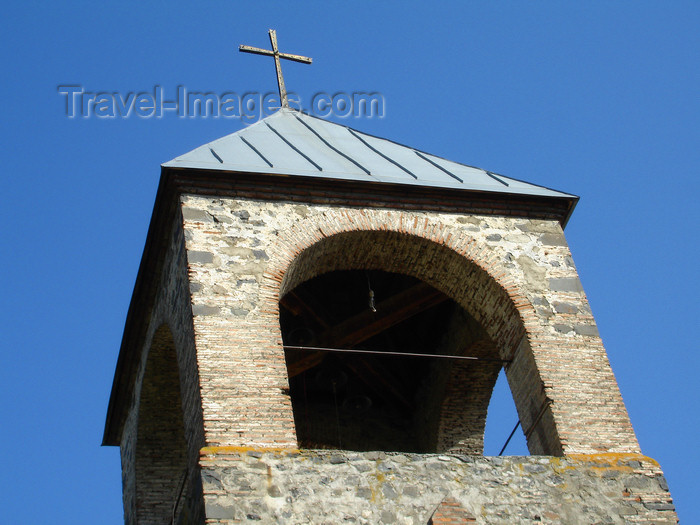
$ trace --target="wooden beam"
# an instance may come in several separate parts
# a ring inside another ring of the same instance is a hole
[[[405,320],[447,300],[447,296],[424,283],[419,283],[377,304],[375,313],[368,309],[325,331],[319,336],[317,346],[330,346],[338,348],[351,348]],[[288,374],[290,379],[319,364],[326,355],[322,352],[314,352],[309,354],[309,358],[303,358],[288,364]],[[293,303],[298,307],[309,308],[306,297],[303,302]],[[293,292],[284,297],[289,297]]]
[[[368,308],[364,311],[337,325],[321,334],[318,339],[318,346],[333,346],[339,348],[350,348],[416,315],[445,301],[448,297],[425,283],[419,283],[377,304],[375,313]]]
[[[292,313],[296,316],[302,316],[308,324],[315,324],[324,330],[328,330],[335,324],[331,318],[326,314],[326,309],[319,305],[315,298],[302,288],[299,288],[286,294],[280,301],[280,305]]]
[[[286,294],[280,301],[280,306],[291,312],[294,316],[301,316],[304,320],[307,326],[314,326],[326,331],[334,324],[332,319],[327,313],[326,309],[319,305],[315,298],[302,288],[298,288]],[[327,352],[308,352],[303,354],[299,350],[291,355],[301,356],[296,359],[287,359],[288,377],[291,378],[300,374],[307,370],[319,365],[326,358]]]
[[[291,378],[296,376],[320,364],[325,358],[327,353],[316,351],[312,352],[306,351],[301,358],[294,360],[287,360],[288,377]],[[291,351],[297,354],[301,354],[302,351]]]

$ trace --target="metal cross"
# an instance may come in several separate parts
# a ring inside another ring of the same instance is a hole
[[[281,69],[280,58],[308,64],[312,64],[312,59],[303,56],[279,52],[277,44],[276,31],[270,28],[269,35],[272,47],[272,51],[244,45],[239,45],[239,51],[246,52],[274,57],[281,104],[283,108],[289,108],[284,81]]]

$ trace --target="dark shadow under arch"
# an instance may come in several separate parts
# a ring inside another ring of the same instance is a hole
[[[443,294],[413,277],[374,270],[330,272],[304,283],[293,290],[281,304],[281,325],[284,341],[288,348],[286,355],[298,442],[302,448],[335,448],[416,452],[450,451],[471,454],[483,454],[484,425],[490,394],[501,366],[495,346],[466,311]],[[358,353],[311,349],[319,346],[337,349],[361,349]],[[481,360],[461,360],[432,357],[426,355],[475,357]],[[305,350],[289,348],[304,345]]]
[[[182,509],[177,503],[186,492],[187,452],[180,389],[180,380],[175,345],[168,325],[162,325],[155,333],[148,353],[139,402],[136,450],[135,454],[136,504],[137,524],[152,524],[170,523],[173,516]]]

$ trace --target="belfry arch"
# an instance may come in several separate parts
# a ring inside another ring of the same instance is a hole
[[[137,523],[169,523],[177,517],[182,509],[181,496],[186,493],[187,453],[180,386],[180,376],[174,340],[169,327],[165,324],[157,328],[147,354],[145,371],[139,398],[137,432],[135,451],[135,507]]]
[[[371,390],[397,411],[412,412],[399,418],[404,428],[387,441],[412,452],[457,452],[482,455],[485,419],[492,388],[504,363],[521,420],[533,425],[527,436],[531,453],[555,455],[562,454],[553,420],[549,414],[538,414],[547,401],[532,357],[520,311],[504,288],[476,262],[435,241],[407,233],[377,230],[352,230],[328,236],[301,251],[290,264],[280,285],[281,320],[299,445],[343,448],[343,436],[352,430],[341,422],[352,420],[352,414],[343,416],[343,404],[358,395],[371,405]],[[365,348],[368,344],[379,352],[451,355],[476,359],[448,359],[371,355],[338,354],[329,351],[288,349],[292,346],[310,346],[336,349]],[[358,311],[358,306],[368,301],[368,290],[384,286],[389,297],[373,297],[379,306],[394,310],[373,312],[368,307]],[[309,394],[334,400],[325,409],[330,413],[312,425],[313,405]],[[338,305],[347,294],[353,295],[355,313]],[[370,440],[354,445],[364,449],[389,447]],[[318,385],[322,374],[333,374],[334,369],[340,377],[326,378],[327,386]],[[349,375],[365,386],[346,385]],[[402,330],[410,330],[413,335],[402,339]],[[406,371],[404,378],[390,379],[401,371]],[[351,434],[345,437],[346,448],[353,440]],[[376,383],[386,383],[383,393]],[[419,382],[406,390],[405,383]],[[511,384],[525,377],[524,384]],[[420,341],[420,335],[426,335],[429,341]],[[407,442],[400,437],[414,435]],[[419,375],[406,369],[421,370]],[[530,306],[521,301],[520,308]]]

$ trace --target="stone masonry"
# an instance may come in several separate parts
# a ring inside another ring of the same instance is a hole
[[[528,432],[531,453],[549,454],[639,453],[639,448],[561,228],[557,222],[504,217],[362,209],[334,206],[304,206],[286,203],[186,195],[182,197],[183,212],[206,444],[213,446],[296,446],[279,326],[278,299],[301,282],[325,272],[339,269],[378,268],[413,275],[452,297],[477,319],[495,342],[502,357],[514,359],[506,371],[523,427]]]
[[[275,451],[205,448],[202,452],[202,474],[207,500],[207,515],[211,524],[260,523],[335,525],[339,523],[425,525],[444,500],[453,501],[452,517],[461,515],[461,521],[436,521],[432,523],[547,524],[668,524],[677,522],[665,480],[655,461],[637,454],[577,455],[562,458],[546,457],[484,457],[426,454],[422,455],[375,452],[358,453],[334,451]]]
[[[137,281],[138,319],[129,319],[124,345],[136,356],[118,367],[114,412],[109,414],[105,442],[121,446],[126,523],[204,523],[221,525],[243,522],[280,523],[427,523],[462,515],[464,523],[674,523],[678,521],[660,468],[640,450],[558,220],[434,210],[428,211],[243,197],[177,194],[150,233],[141,273],[154,278]],[[466,311],[487,337],[465,350],[507,361],[506,374],[532,457],[488,458],[481,456],[483,424],[495,367],[479,378],[467,367],[453,367],[447,376],[444,401],[434,400],[427,441],[435,444],[436,454],[298,450],[279,316],[279,301],[295,287],[319,275],[336,270],[381,270],[414,276],[447,295]],[[460,425],[476,429],[476,437],[460,432]],[[166,247],[150,254],[148,245]],[[472,390],[459,389],[466,381]]]

